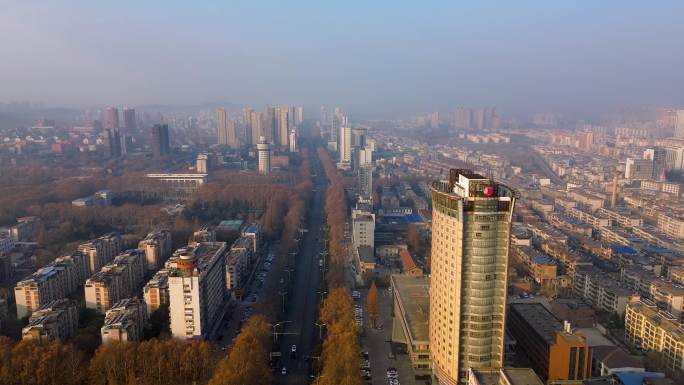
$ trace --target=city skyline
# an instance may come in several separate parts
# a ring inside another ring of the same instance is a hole
[[[453,4],[442,2],[359,5],[346,3],[320,4],[301,2],[285,5],[272,2],[223,5],[205,0],[187,8],[175,3],[162,7],[124,2],[113,6],[74,1],[74,7],[63,7],[57,1],[37,5],[11,1],[0,17],[0,31],[5,37],[0,46],[11,58],[0,72],[0,101],[27,100],[61,106],[126,104],[135,105],[157,104],[186,105],[209,102],[254,105],[297,103],[312,111],[321,104],[340,104],[356,116],[385,117],[412,111],[445,110],[457,105],[497,105],[504,111],[593,111],[628,105],[684,105],[684,98],[678,90],[684,86],[684,78],[678,75],[677,64],[683,60],[676,41],[683,31],[676,17],[683,5],[668,0],[645,5],[638,2],[603,2],[599,4],[537,4],[530,2],[511,4]],[[49,17],[49,29],[22,20]],[[41,58],[50,57],[49,66]]]

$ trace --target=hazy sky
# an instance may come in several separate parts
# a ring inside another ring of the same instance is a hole
[[[456,1],[373,1],[369,0],[319,1],[161,1],[50,1],[0,0],[0,101],[26,100],[47,102],[52,105],[85,106],[113,104],[193,104],[222,101],[261,107],[267,103],[300,103],[313,108],[323,103],[340,105],[350,112],[367,115],[387,115],[397,112],[448,110],[457,105],[496,105],[507,111],[576,110],[586,108],[608,108],[624,105],[684,105],[684,1]]]

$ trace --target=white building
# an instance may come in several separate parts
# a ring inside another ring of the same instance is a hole
[[[364,211],[358,210],[352,210],[352,225],[353,229],[352,238],[353,248],[356,249],[360,246],[369,246],[373,249],[375,247],[374,242],[375,218],[375,214]]]
[[[261,136],[257,145],[258,159],[258,170],[260,174],[265,175],[270,174],[271,168],[271,161],[270,146],[268,142],[264,136]]]
[[[218,321],[219,311],[224,300],[225,288],[225,266],[224,261],[227,247],[224,242],[207,242],[189,246],[176,252],[175,267],[169,269],[168,283],[169,287],[170,311],[171,330],[173,337],[181,339],[208,338],[212,327]]]
[[[340,134],[339,157],[340,163],[351,163],[352,157],[352,133],[351,128],[345,125],[340,130]]]

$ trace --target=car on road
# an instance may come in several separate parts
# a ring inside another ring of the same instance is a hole
[[[288,374],[287,373],[287,370],[285,366],[283,366],[281,370],[281,374],[284,375]]]
[[[297,347],[296,345],[292,345],[291,348],[291,352],[295,353],[297,351]]]

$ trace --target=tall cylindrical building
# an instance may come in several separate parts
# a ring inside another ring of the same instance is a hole
[[[257,145],[258,159],[258,169],[260,174],[265,175],[269,175],[271,167],[270,156],[270,146],[265,136],[261,136]]]
[[[514,190],[468,170],[451,169],[448,180],[432,182],[433,220],[430,291],[429,338],[433,372],[439,384],[450,384],[465,383],[468,368],[503,368],[506,294],[511,221],[515,199]]]

